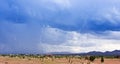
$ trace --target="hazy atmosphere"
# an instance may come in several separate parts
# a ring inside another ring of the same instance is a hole
[[[120,0],[0,0],[0,53],[41,53],[60,52],[64,52],[79,53],[93,51],[103,51],[101,52],[107,51],[120,50]]]

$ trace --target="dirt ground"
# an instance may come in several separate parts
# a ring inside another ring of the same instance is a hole
[[[28,58],[22,59],[18,58],[14,58],[4,57],[0,57],[0,64],[87,64],[88,61],[87,60],[79,59],[77,59],[74,58],[73,60],[72,58],[70,62],[69,60],[65,58],[57,59],[42,59]],[[120,59],[105,59],[105,62],[102,64],[120,64]],[[101,64],[100,59],[97,59],[92,63],[97,64]]]

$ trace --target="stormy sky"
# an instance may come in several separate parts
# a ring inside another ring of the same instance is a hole
[[[105,51],[120,50],[120,0],[0,0],[0,53],[40,53],[59,52],[66,52],[77,53],[93,51],[100,51],[104,52]]]

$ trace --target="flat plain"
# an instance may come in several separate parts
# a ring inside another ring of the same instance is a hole
[[[37,58],[27,58],[29,57],[24,58],[12,57],[14,58],[8,57],[0,57],[0,64],[87,64],[90,62],[88,60],[76,58],[69,59],[63,58],[53,58],[55,59],[51,58],[43,58],[45,59]],[[105,57],[104,62],[103,64],[120,64],[120,59],[113,59],[115,58],[111,59],[106,59]],[[102,64],[99,58],[97,59],[96,59],[90,64]]]

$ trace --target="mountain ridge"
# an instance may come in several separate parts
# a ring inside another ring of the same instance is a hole
[[[97,51],[93,51],[85,53],[75,53],[63,52],[53,52],[50,54],[59,54],[72,55],[83,55],[81,56],[90,55],[94,56],[92,55],[96,56],[100,55],[98,56],[116,56],[116,55],[120,56],[120,50],[115,50],[113,51],[107,51],[103,52]]]

